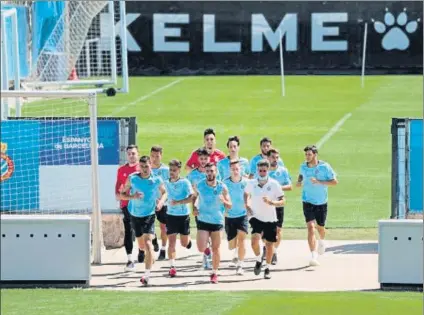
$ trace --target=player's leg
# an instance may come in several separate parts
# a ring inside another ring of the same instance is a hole
[[[142,218],[132,216],[130,214],[131,226],[134,231],[135,236],[138,244],[139,249],[140,248],[145,245],[142,237],[143,231],[143,230],[142,226],[143,222]],[[143,252],[143,262],[144,260],[144,250]],[[139,261],[140,259],[140,253],[139,255]]]
[[[210,233],[212,249],[212,267],[211,282],[213,283],[217,283],[218,281],[218,277],[217,277],[219,265],[220,265],[220,257],[221,259],[220,252],[221,238],[222,234],[221,229],[222,231],[222,226],[218,226]]]
[[[131,218],[127,207],[124,207],[121,209],[123,213],[124,236],[124,246],[126,251],[127,257],[127,263],[125,267],[125,271],[131,271],[135,270],[135,266],[133,260],[132,261],[133,241],[133,230],[131,224]]]
[[[256,262],[255,261],[254,274],[258,276],[261,270],[262,262],[262,260],[260,247],[260,243],[262,236],[262,226],[260,221],[255,218],[251,218],[250,221],[249,220],[252,229],[251,246],[254,253]]]
[[[282,228],[284,220],[284,207],[278,207],[276,208],[277,220],[277,240],[274,247],[275,248],[274,253],[272,259],[272,265],[276,265],[278,261],[277,252],[277,250],[281,242],[282,236]]]
[[[205,247],[203,251],[203,268],[206,269],[210,269],[211,267],[211,255],[210,242],[210,238],[208,234],[208,238],[207,238]],[[198,231],[203,229],[204,230],[205,230],[204,223],[198,220],[197,215],[195,218],[197,229]]]
[[[310,265],[313,266],[318,266],[319,264],[317,258],[318,258],[318,254],[316,250],[315,224],[315,216],[314,205],[311,204],[306,202],[303,202],[303,209],[305,220],[307,225],[308,237],[308,242],[309,248],[311,252],[311,256]]]
[[[176,248],[178,221],[178,217],[169,215],[167,219],[166,228],[169,243],[168,244],[168,257],[170,264],[169,276],[171,277],[175,277],[176,275],[175,261],[176,257]]]
[[[186,247],[184,248],[190,249],[192,245],[192,242],[190,238],[190,217],[188,214],[187,216],[181,217],[181,221],[179,225],[179,229],[178,232],[180,235],[180,242],[181,246]]]
[[[234,267],[236,266],[238,262],[237,245],[237,231],[236,227],[234,223],[235,219],[226,217],[225,220],[225,230],[227,237],[228,245],[230,250],[233,254],[233,256],[232,260],[229,265],[231,266],[229,267]]]
[[[236,274],[241,275],[245,274],[244,273],[243,269],[244,265],[244,260],[246,251],[245,242],[246,237],[247,233],[245,231],[239,230],[237,232],[237,245],[238,261],[236,269]]]
[[[275,222],[268,222],[264,223],[264,234],[266,250],[267,251],[266,256],[266,262],[264,266],[264,275],[265,279],[270,279],[271,277],[269,268],[271,264],[273,255],[274,254],[275,244],[277,240],[277,223]]]
[[[317,208],[316,215],[316,222],[317,222],[316,226],[319,234],[318,247],[318,254],[320,255],[324,254],[326,249],[325,240],[326,231],[325,226],[327,215],[327,204],[323,204],[316,207]]]
[[[166,230],[167,214],[167,208],[168,207],[164,206],[163,207],[160,211],[156,212],[156,216],[160,224],[160,229],[161,247],[160,252],[158,258],[158,260],[163,260],[166,258],[166,254],[167,234]]]
[[[197,221],[197,234],[196,241],[198,250],[202,253],[203,261],[203,268],[205,269],[209,269],[208,266],[209,268],[208,256],[206,252],[206,249],[208,249],[209,234],[210,234],[208,230],[205,229],[204,224],[203,222],[199,221]]]
[[[143,228],[143,233],[142,237],[144,241],[145,245],[145,250],[146,254],[145,261],[145,272],[144,276],[140,280],[142,284],[147,285],[149,284],[150,272],[154,263],[154,255],[153,257],[154,250],[152,240],[155,234],[154,224],[155,220],[155,214],[147,217],[143,218],[144,220],[142,230]]]

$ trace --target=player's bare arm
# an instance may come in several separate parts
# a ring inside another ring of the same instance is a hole
[[[120,200],[126,200],[126,201],[135,199],[139,199],[143,198],[143,194],[140,192],[135,192],[134,194],[130,194],[131,184],[129,178],[128,178],[124,186],[119,195]]]
[[[271,200],[269,197],[265,196],[264,198],[263,196],[263,201],[269,205],[277,207],[281,207],[285,205],[285,200],[284,196],[281,196],[276,199],[278,200]]]
[[[296,187],[300,187],[302,186],[303,176],[304,175],[299,174],[298,177],[296,184]]]
[[[227,188],[223,188],[222,194],[220,195],[220,199],[226,209],[230,209],[232,206],[232,202],[228,192]]]
[[[281,186],[282,190],[285,191],[292,191],[293,187],[292,184],[287,184],[289,185],[285,185]]]
[[[193,202],[194,194],[190,194],[187,198],[180,200],[170,200],[170,205],[174,206],[176,205],[180,205],[189,204]]]
[[[198,216],[199,212],[198,211],[198,207],[197,209],[196,203],[198,196],[199,195],[197,189],[195,185],[193,185],[193,196],[192,200],[193,206],[193,214],[194,216]]]
[[[244,193],[244,199],[245,207],[249,215],[253,215],[253,213],[250,203],[250,194],[245,192]]]
[[[167,198],[167,193],[165,187],[166,186],[162,183],[159,188],[159,190],[161,194],[161,196],[158,201],[156,207],[156,211],[160,211],[162,209],[165,202]]]

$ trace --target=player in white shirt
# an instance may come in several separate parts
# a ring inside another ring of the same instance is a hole
[[[264,279],[271,279],[269,267],[271,264],[274,251],[274,245],[277,241],[277,226],[278,220],[276,211],[276,207],[281,207],[285,205],[284,193],[281,188],[280,184],[275,180],[269,177],[269,173],[270,164],[268,160],[262,159],[257,163],[258,177],[249,181],[245,189],[244,199],[246,208],[250,217],[249,222],[252,228],[252,236],[251,240],[252,248],[256,257],[256,262],[254,270],[255,275],[260,275],[262,264],[260,245],[261,238],[265,240],[266,254],[266,262],[264,266]]]

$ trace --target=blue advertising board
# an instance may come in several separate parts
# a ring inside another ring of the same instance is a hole
[[[1,122],[1,200],[0,211],[10,211],[33,210],[39,208],[39,132],[40,123],[36,121],[9,121],[5,122]]]
[[[409,212],[423,212],[423,119],[417,119],[415,120],[411,120],[410,125],[410,150],[409,154],[410,170],[410,183],[409,187],[410,191],[409,194],[410,198],[409,203]]]

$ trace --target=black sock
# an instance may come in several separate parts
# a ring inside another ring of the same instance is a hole
[[[186,247],[188,249],[190,249],[192,247],[192,243],[191,240],[190,240]]]

